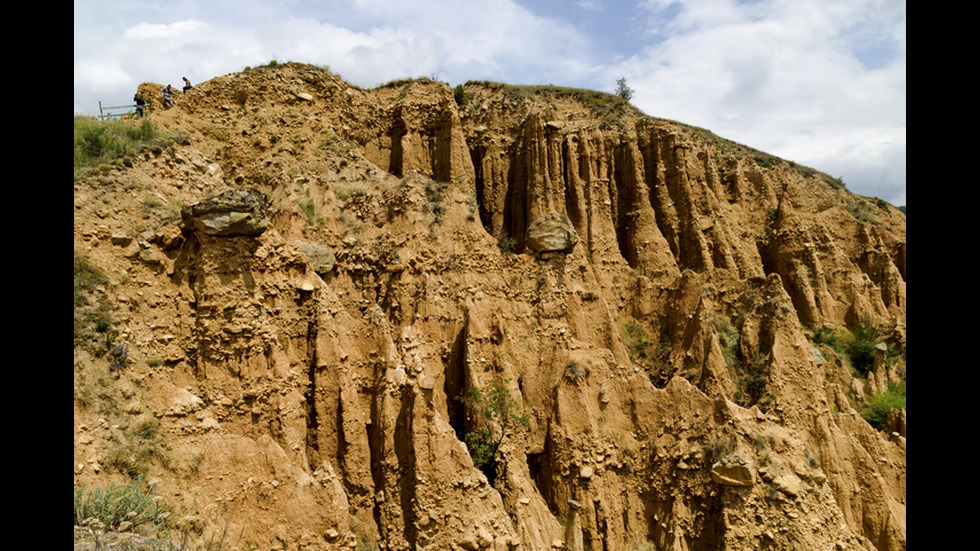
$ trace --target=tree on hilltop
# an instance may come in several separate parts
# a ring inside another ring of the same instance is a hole
[[[627,85],[625,77],[622,77],[616,81],[617,83],[617,87],[615,93],[620,97],[628,101],[632,98],[634,94],[634,90]]]

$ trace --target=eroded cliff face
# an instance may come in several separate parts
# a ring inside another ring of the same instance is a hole
[[[93,341],[75,344],[75,481],[93,484],[118,479],[119,454],[137,443],[133,427],[154,419],[162,439],[138,466],[183,513],[182,526],[199,538],[221,528],[265,549],[338,549],[373,544],[385,549],[627,549],[653,545],[658,549],[905,549],[906,541],[905,436],[873,430],[855,410],[894,375],[883,364],[865,383],[827,349],[816,355],[805,328],[876,322],[902,357],[905,352],[905,215],[851,194],[826,176],[677,123],[645,117],[611,97],[473,83],[461,108],[447,85],[422,79],[363,91],[316,67],[289,64],[212,79],[150,116],[156,124],[187,139],[75,182],[75,244],[110,280],[101,291],[133,363],[113,372]],[[181,226],[178,208],[231,188],[254,188],[267,196],[268,229],[262,235],[217,237]],[[476,468],[463,438],[482,422],[460,399],[469,388],[485,388],[502,381],[531,423],[504,437],[495,470]],[[527,247],[529,226],[547,217],[577,241],[564,252]],[[311,244],[331,249],[336,265],[321,267],[311,256]]]

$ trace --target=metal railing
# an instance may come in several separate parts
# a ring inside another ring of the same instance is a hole
[[[114,118],[118,118],[130,116],[138,116],[137,105],[133,104],[117,106],[103,106],[101,101],[99,101],[100,120],[108,120]],[[149,112],[149,105],[144,105],[142,109],[143,116]]]

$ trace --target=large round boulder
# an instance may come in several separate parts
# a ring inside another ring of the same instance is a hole
[[[578,242],[578,236],[567,215],[551,211],[533,221],[528,227],[526,244],[528,248],[539,253],[546,252],[555,252],[570,253]]]

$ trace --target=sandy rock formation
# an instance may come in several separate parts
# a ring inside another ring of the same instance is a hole
[[[185,139],[121,165],[93,172],[75,182],[75,250],[104,272],[107,283],[96,290],[131,361],[122,369],[111,369],[100,340],[76,328],[74,462],[76,483],[105,484],[127,469],[146,472],[202,539],[225,525],[245,543],[272,549],[514,549],[906,549],[905,414],[895,414],[895,436],[874,430],[853,408],[866,385],[825,347],[819,364],[805,328],[874,322],[905,357],[905,216],[892,206],[855,196],[824,175],[681,124],[646,117],[613,96],[556,88],[467,83],[467,103],[458,107],[448,86],[422,78],[360,91],[321,68],[285,63],[204,81],[150,120]],[[266,198],[264,231],[211,235],[172,208],[250,189]],[[502,432],[459,400],[470,388],[486,388],[500,381],[530,425]],[[487,427],[502,446],[490,468],[479,469],[465,443],[466,435]],[[139,439],[146,422],[158,427],[158,440]],[[515,240],[512,253],[498,246],[501,235]]]

